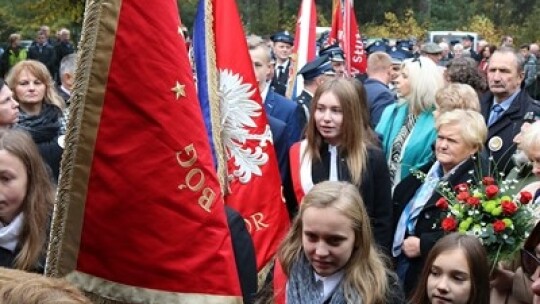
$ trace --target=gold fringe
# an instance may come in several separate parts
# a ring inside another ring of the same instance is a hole
[[[130,286],[102,279],[98,277],[75,271],[67,276],[68,280],[79,286],[84,286],[88,296],[96,303],[123,303],[127,302],[135,304],[158,304],[165,303],[186,304],[190,303],[213,304],[241,304],[243,299],[239,296],[235,296],[215,295],[192,293],[171,292],[160,290]]]
[[[73,170],[78,144],[81,123],[85,99],[85,94],[88,89],[88,80],[95,47],[102,7],[101,1],[93,0],[87,0],[85,10],[83,24],[83,29],[78,49],[76,75],[72,95],[70,99],[70,118],[67,124],[67,131],[65,141],[65,147],[61,163],[61,177],[59,183],[54,215],[53,216],[50,234],[50,239],[47,257],[46,272],[46,276],[59,277],[59,258],[61,253],[62,243],[62,236],[64,235],[68,206],[71,200],[70,191],[73,179]]]
[[[205,7],[206,7],[204,19],[205,27],[208,31],[206,35],[206,42],[207,60],[206,65],[208,76],[209,102],[211,116],[212,132],[213,139],[217,162],[217,173],[222,192],[225,196],[228,192],[227,159],[222,141],[222,135],[223,129],[221,125],[221,119],[222,115],[221,110],[221,104],[219,88],[219,71],[216,67],[217,65],[215,47],[215,43],[213,27],[214,20],[213,15],[214,8],[211,0],[205,0]]]

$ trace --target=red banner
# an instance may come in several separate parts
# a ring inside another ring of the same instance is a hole
[[[303,0],[298,13],[293,50],[291,57],[291,66],[289,70],[289,78],[286,96],[293,99],[300,95],[303,89],[303,79],[297,77],[297,72],[307,63],[315,59],[316,53],[316,25],[317,21],[316,8],[314,0]]]
[[[241,213],[253,238],[256,252],[258,269],[262,269],[273,256],[289,227],[289,217],[281,194],[281,182],[271,134],[254,73],[240,17],[234,0],[207,0],[209,10],[213,12],[216,66],[219,83],[220,98],[222,103],[223,141],[227,155],[230,193],[225,197],[226,203]]]
[[[106,298],[131,303],[237,303],[242,301],[224,208],[223,198],[216,175],[183,38],[179,32],[180,24],[176,0],[155,0],[149,9],[147,0],[109,1],[88,1],[79,57],[72,112],[60,183],[58,207],[55,211],[47,273],[54,276],[65,276],[84,290]]]
[[[351,75],[362,74],[366,72],[367,64],[367,53],[366,53],[355,15],[352,0],[342,0],[337,3],[332,20],[332,27],[329,38],[331,44],[338,42],[340,46],[344,51],[348,74]]]

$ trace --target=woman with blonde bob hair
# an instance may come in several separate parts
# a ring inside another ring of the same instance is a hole
[[[437,92],[435,102],[436,100],[436,109],[434,113],[435,117],[437,117],[441,114],[456,109],[462,109],[466,110],[468,109],[480,112],[480,105],[478,96],[476,92],[470,85],[457,83],[451,83]]]
[[[21,85],[16,82],[21,81],[21,77],[25,72],[31,74],[40,83],[44,85],[43,95],[41,102],[45,104],[52,104],[63,110],[65,106],[63,100],[58,94],[55,88],[53,79],[45,65],[38,61],[34,60],[25,60],[16,64],[12,69],[6,78],[7,83],[13,91],[16,91],[16,87]],[[25,109],[25,105],[21,105],[21,108]],[[36,107],[32,105],[28,105],[28,107]],[[15,95],[20,98],[23,96]]]
[[[33,60],[26,60],[18,63],[8,73],[6,81],[14,94],[14,99],[18,101],[20,110],[19,119],[17,126],[29,132],[36,143],[44,160],[51,169],[54,180],[58,179],[61,156],[63,150],[58,143],[58,138],[65,133],[65,122],[62,110],[64,106],[63,100],[56,92],[52,78],[47,68],[43,63]]]
[[[326,180],[337,181],[347,181],[357,186],[360,191],[371,221],[374,238],[378,245],[384,250],[389,251],[392,233],[391,228],[391,202],[389,174],[383,152],[375,144],[374,133],[370,130],[368,114],[365,90],[360,83],[353,79],[337,78],[325,82],[317,88],[312,101],[310,118],[307,124],[306,139],[292,146],[290,153],[290,166],[293,185],[296,199],[299,203],[305,194],[316,184]]]
[[[487,128],[481,114],[475,111],[458,109],[441,114],[437,119],[435,128],[438,134],[435,144],[435,159],[418,169],[418,173],[426,176],[422,179],[418,178],[417,174],[408,176],[396,186],[393,197],[394,205],[394,224],[395,230],[392,250],[392,254],[395,259],[396,271],[403,285],[406,294],[410,295],[415,287],[427,256],[434,244],[443,236],[443,232],[438,224],[442,210],[436,206],[436,202],[441,198],[441,194],[437,191],[437,185],[441,182],[447,183],[450,188],[469,181],[475,180],[477,176],[476,172],[487,172],[487,161],[479,153],[483,148],[487,135]]]
[[[404,61],[396,81],[396,86],[399,99],[397,103],[386,107],[375,131],[381,135],[382,146],[387,160],[393,186],[397,185],[400,181],[410,174],[411,169],[417,168],[427,163],[433,156],[432,145],[436,137],[433,112],[435,108],[435,100],[436,92],[445,85],[442,74],[434,62],[427,58],[420,57],[415,59]]]
[[[286,287],[280,286],[275,291],[278,296],[283,292],[286,296],[287,304],[306,303],[363,303],[367,304],[384,303],[404,303],[403,296],[393,273],[387,270],[384,258],[373,242],[369,218],[357,188],[349,183],[326,181],[316,185],[304,197],[298,214],[278,253],[278,260],[287,278]]]

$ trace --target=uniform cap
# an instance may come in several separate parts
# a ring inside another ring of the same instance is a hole
[[[329,60],[328,56],[321,56],[309,62],[301,68],[298,74],[302,75],[305,80],[310,80],[324,74],[327,75],[336,75]]]
[[[414,56],[411,52],[400,49],[396,47],[392,47],[387,53],[391,58],[392,64],[400,64],[406,59],[412,58]]]
[[[319,56],[328,56],[330,60],[330,61],[339,62],[344,62],[345,60],[344,53],[342,49],[340,48],[338,44],[333,44],[319,51]]]
[[[386,52],[388,47],[386,43],[383,42],[385,41],[379,40],[378,40],[367,46],[366,50],[367,50],[369,54],[379,51],[384,52]]]
[[[274,42],[281,42],[286,43],[292,45],[294,44],[294,39],[290,34],[288,31],[283,31],[281,32],[275,33],[274,35],[270,36],[270,39]]]

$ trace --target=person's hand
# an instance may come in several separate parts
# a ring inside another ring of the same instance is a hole
[[[499,263],[494,269],[490,277],[490,287],[498,290],[504,293],[512,288],[513,282],[514,272],[506,269]]]
[[[420,240],[418,237],[412,236],[408,236],[404,241],[401,248],[406,257],[410,258],[414,258],[420,256],[421,252],[420,251]]]

